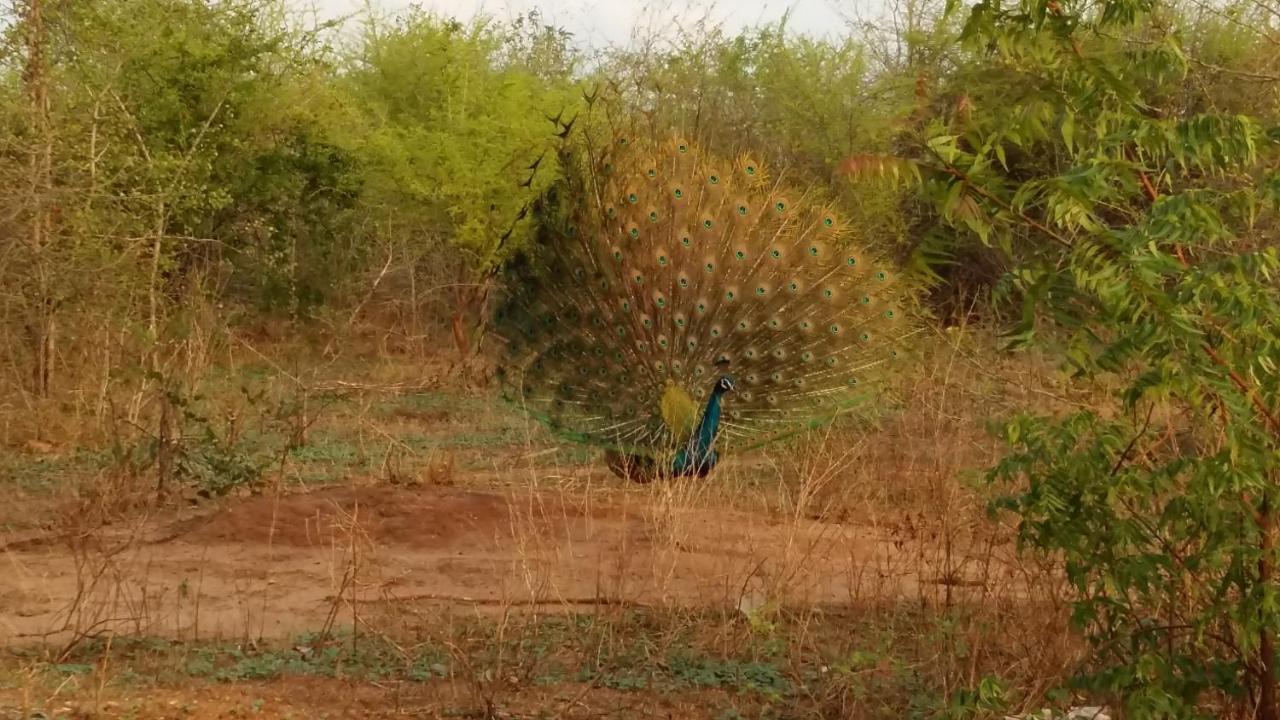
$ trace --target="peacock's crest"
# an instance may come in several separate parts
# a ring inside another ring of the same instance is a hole
[[[906,334],[903,284],[880,258],[854,239],[837,212],[813,193],[784,185],[750,154],[726,162],[681,137],[652,139],[619,133],[564,162],[571,175],[540,207],[541,240],[514,272],[495,327],[506,343],[507,360],[500,371],[508,397],[564,435],[607,447],[654,452],[683,443],[697,423],[699,411],[727,364],[734,390],[725,400],[723,436],[730,443],[764,440],[827,421],[863,395],[866,381],[897,361],[897,342]]]

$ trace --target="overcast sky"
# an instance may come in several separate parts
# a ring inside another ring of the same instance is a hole
[[[513,17],[538,8],[546,20],[572,31],[580,43],[596,47],[608,43],[626,43],[637,24],[660,27],[670,22],[690,23],[708,13],[708,3],[695,0],[419,0],[415,3],[426,9],[462,18],[469,18],[481,13],[501,18]],[[882,0],[720,0],[710,8],[711,18],[731,32],[753,24],[778,20],[787,10],[791,10],[789,26],[794,31],[819,36],[841,28],[845,21],[841,18]],[[363,10],[366,0],[292,0],[299,8],[314,7],[323,20]],[[371,0],[375,8],[384,13],[392,13],[410,6],[410,0]]]

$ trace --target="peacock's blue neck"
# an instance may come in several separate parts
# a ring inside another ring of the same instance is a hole
[[[717,435],[721,419],[723,395],[726,392],[718,383],[711,394],[695,434],[694,446],[697,451],[704,452],[710,450]]]
[[[673,469],[676,475],[705,475],[717,462],[717,454],[713,448],[721,420],[723,396],[727,390],[718,382],[708,400],[697,428],[684,448],[678,451],[673,463]]]

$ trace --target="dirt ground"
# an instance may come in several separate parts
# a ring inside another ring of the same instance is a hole
[[[1,555],[9,581],[0,588],[0,643],[42,640],[69,628],[115,629],[184,639],[284,637],[325,624],[332,612],[377,612],[379,607],[447,604],[484,610],[535,606],[570,609],[595,604],[724,605],[748,610],[769,601],[806,606],[843,605],[883,594],[905,595],[940,579],[916,577],[921,567],[898,539],[859,526],[686,506],[675,488],[618,488],[601,481],[605,489],[583,491],[350,484],[296,493],[259,495],[177,518],[151,518],[84,538],[35,537],[7,544]]]

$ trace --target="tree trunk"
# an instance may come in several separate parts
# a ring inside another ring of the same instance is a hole
[[[1264,609],[1260,612],[1259,645],[1259,706],[1257,716],[1260,720],[1277,720],[1276,673],[1276,654],[1271,623],[1274,618]],[[1261,554],[1259,561],[1259,582],[1265,591],[1272,582],[1272,556],[1275,550],[1275,531],[1271,505],[1271,493],[1269,490],[1263,497],[1260,510]]]
[[[32,374],[33,393],[38,397],[48,397],[52,388],[57,304],[54,296],[46,254],[49,247],[52,221],[51,211],[52,165],[53,146],[49,117],[48,83],[45,51],[47,40],[43,0],[27,0],[16,8],[21,19],[26,57],[22,78],[28,105],[28,120],[33,138],[29,153],[28,242],[33,276],[32,307],[33,317],[29,325],[33,359]]]

